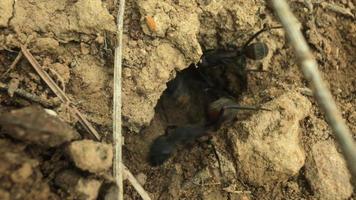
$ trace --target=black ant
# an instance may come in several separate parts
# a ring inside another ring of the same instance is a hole
[[[242,109],[249,110],[269,110],[267,109],[258,107],[237,105],[233,100],[226,98],[220,98],[209,105],[207,112],[207,123],[203,124],[190,124],[182,126],[170,126],[166,128],[165,134],[160,136],[152,143],[149,154],[149,161],[152,166],[157,166],[162,164],[169,159],[172,154],[180,144],[184,146],[195,141],[196,140],[201,137],[211,135],[219,129],[224,122],[232,121],[236,117],[237,111]]]
[[[208,105],[206,112],[207,116],[205,123],[191,124],[180,126],[170,126],[166,128],[165,134],[160,136],[152,143],[149,154],[149,161],[152,166],[157,166],[162,164],[169,159],[172,154],[176,149],[180,145],[184,146],[204,136],[209,136],[218,130],[224,123],[232,121],[236,117],[237,111],[242,109],[247,110],[269,110],[261,107],[245,106],[238,105],[236,102],[229,98],[222,97]],[[234,48],[226,49],[218,49],[208,50],[204,52],[198,65],[197,71],[200,78],[204,80],[200,82],[191,83],[189,87],[195,86],[204,88],[204,82],[211,86],[209,90],[221,93],[220,89],[225,89],[226,84],[212,84],[208,77],[205,77],[204,70],[220,65],[222,65],[224,69],[227,68],[236,74],[239,82],[239,88],[235,88],[239,92],[244,91],[247,87],[247,72],[252,70],[246,70],[246,59],[248,58],[256,60],[260,60],[267,56],[268,52],[268,46],[262,42],[257,42],[250,44],[254,39],[262,33],[268,30],[275,29],[281,27],[275,27],[267,28],[265,27],[256,33],[240,48],[235,46]],[[183,80],[178,80],[169,85],[168,86],[168,92],[184,104],[189,100],[189,95],[190,95]],[[211,73],[215,74],[218,72],[214,69]],[[188,81],[192,77],[186,77]],[[217,89],[215,85],[219,85]],[[226,96],[230,95],[222,95]]]
[[[236,61],[240,60],[244,61],[237,67],[245,68],[246,64],[246,57],[255,60],[260,60],[266,57],[268,53],[268,47],[265,43],[261,42],[257,42],[249,44],[262,33],[269,30],[281,28],[281,26],[276,27],[265,27],[259,31],[254,34],[242,47],[237,47],[235,46],[231,49],[214,49],[206,50],[203,54],[197,67],[211,67],[219,65],[224,65],[232,63],[236,63]]]
[[[255,60],[260,60],[266,57],[269,51],[268,47],[264,42],[258,42],[250,43],[262,33],[268,30],[282,28],[280,27],[265,27],[257,32],[241,47],[234,46],[229,48],[221,48],[208,50],[204,51],[202,56],[197,66],[199,70],[208,82],[212,82],[210,78],[215,78],[214,82],[218,82],[222,87],[219,89],[225,90],[229,90],[227,82],[229,81],[224,78],[222,81],[217,73],[219,73],[217,70],[210,70],[211,67],[220,66],[220,70],[220,74],[226,77],[231,76],[231,74],[236,74],[234,89],[230,89],[230,93],[236,93],[233,91],[237,91],[240,93],[247,90],[247,72],[254,71],[261,72],[265,72],[262,70],[246,70],[247,62],[247,58]],[[206,73],[211,75],[207,77]],[[209,73],[209,69],[211,72]]]

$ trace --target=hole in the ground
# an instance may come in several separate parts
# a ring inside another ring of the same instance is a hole
[[[187,68],[177,73],[176,78],[167,83],[167,88],[162,95],[156,107],[156,112],[163,117],[165,124],[170,125],[181,126],[187,124],[203,124],[207,123],[207,109],[211,103],[221,98],[227,98],[237,102],[238,100],[246,89],[247,83],[247,79],[246,74],[242,75],[238,71],[238,67],[234,66],[219,66],[208,68],[195,67],[195,65],[191,65]]]
[[[197,139],[204,138],[209,138],[211,134],[217,132],[223,125],[233,121],[241,107],[237,104],[248,87],[248,74],[253,71],[264,71],[247,69],[247,59],[258,60],[262,59],[268,55],[268,48],[266,44],[262,42],[252,42],[258,35],[271,29],[280,28],[278,27],[266,27],[256,33],[241,47],[232,46],[204,51],[202,58],[198,64],[191,64],[188,68],[177,73],[175,78],[167,83],[167,88],[163,93],[155,108],[155,115],[149,127],[142,131],[139,137],[144,137],[144,139],[126,141],[134,146],[141,146],[141,151],[136,154],[137,159],[144,158],[149,161],[151,165],[156,166],[162,164],[170,158],[175,163],[187,163],[198,166],[199,163],[189,162],[202,156],[202,151],[195,151],[194,148],[199,148],[196,142]],[[252,110],[263,109],[252,106],[244,105],[243,109]],[[189,148],[189,144],[195,144],[193,147]],[[240,113],[238,117],[242,117]]]
[[[173,153],[177,151],[176,148],[182,148],[179,152],[184,152],[184,147],[190,144],[194,144],[198,138],[209,138],[210,135],[218,130],[224,123],[232,121],[236,116],[236,110],[234,106],[238,106],[239,99],[247,88],[247,73],[245,70],[245,65],[238,65],[235,64],[219,65],[212,67],[197,67],[193,64],[186,69],[177,73],[176,78],[167,83],[167,88],[162,95],[156,107],[156,115],[159,116],[161,128],[165,134],[161,133],[157,133],[156,138],[150,148],[149,162],[153,165],[159,165],[166,161]],[[247,107],[246,109],[250,108],[254,107]]]

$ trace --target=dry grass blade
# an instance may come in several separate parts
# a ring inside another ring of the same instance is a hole
[[[17,56],[10,66],[7,71],[3,73],[0,77],[1,78],[5,77],[12,69],[14,69],[17,64],[22,57],[22,52],[19,52]]]
[[[25,90],[20,89],[16,89],[14,92],[14,94],[18,96],[28,100],[32,102],[38,103],[45,107],[55,107],[60,105],[61,103],[58,98],[50,99],[44,99],[40,97],[25,91]],[[2,91],[7,92],[9,87],[2,83],[0,83],[0,91]]]
[[[72,112],[78,117],[78,118],[83,127],[90,133],[92,133],[93,136],[99,141],[100,141],[100,136],[96,130],[86,118],[76,107],[72,106],[71,107]]]
[[[148,194],[144,189],[139,183],[133,175],[128,169],[127,167],[122,164],[122,168],[125,175],[125,178],[130,181],[130,182],[137,192],[139,193],[143,200],[151,200],[151,199]]]
[[[21,45],[21,50],[24,55],[33,67],[35,70],[43,80],[58,97],[65,103],[69,103],[70,101],[69,99],[56,83],[53,80],[44,70],[42,70],[41,66],[24,45],[22,47]]]
[[[21,50],[23,54],[27,59],[35,70],[43,80],[55,94],[59,97],[62,102],[70,106],[72,111],[76,117],[78,117],[79,121],[86,130],[90,133],[98,140],[100,140],[100,136],[98,133],[91,124],[82,113],[81,113],[72,105],[70,100],[63,91],[53,80],[41,67],[40,65],[33,56],[24,45],[21,45]]]
[[[302,69],[302,71],[306,79],[310,82],[312,91],[316,100],[326,116],[328,122],[332,129],[338,143],[339,143],[351,174],[354,180],[354,187],[356,187],[356,146],[351,134],[342,117],[334,101],[330,92],[327,88],[321,77],[320,73],[317,67],[317,63],[314,58],[300,30],[299,31],[298,21],[292,13],[286,1],[282,0],[272,0],[273,7],[279,18],[285,30],[291,44],[295,50],[296,55]]]
[[[123,200],[123,193],[124,195],[123,186],[123,181],[122,158],[122,128],[121,109],[122,105],[121,94],[121,87],[122,65],[122,44],[123,26],[123,22],[125,6],[125,0],[119,0],[119,9],[117,15],[117,28],[116,35],[117,45],[115,49],[114,66],[114,80],[113,103],[113,135],[114,151],[113,170],[113,174],[116,183],[118,187],[118,200]]]

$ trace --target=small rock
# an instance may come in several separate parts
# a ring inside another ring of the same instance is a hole
[[[261,186],[267,184],[271,184],[287,180],[290,177],[296,175],[304,164],[305,156],[303,149],[300,145],[299,136],[300,129],[299,126],[299,121],[307,115],[312,105],[307,98],[296,92],[289,92],[268,103],[263,106],[273,111],[260,111],[254,115],[248,120],[239,123],[237,127],[229,130],[232,139],[235,143],[234,147],[235,154],[238,158],[240,162],[242,176],[250,183]]]
[[[44,200],[53,199],[54,194],[50,190],[49,186],[47,183],[48,181],[44,180],[39,165],[40,162],[29,155],[27,153],[24,149],[23,145],[16,144],[4,139],[0,139],[0,175],[1,179],[0,184],[0,200],[21,199],[33,199]]]
[[[55,70],[55,72],[60,76],[60,80],[61,78],[64,84],[65,82],[65,84],[69,82],[70,76],[70,71],[68,66],[64,64],[59,63],[55,63],[50,66],[51,69]]]
[[[143,173],[139,173],[136,177],[137,181],[143,186],[144,186],[145,182],[146,184],[147,176]]]
[[[117,194],[118,188],[116,184],[114,183],[104,183],[100,189],[100,191],[99,195],[98,200],[116,200],[117,198]],[[125,197],[124,199],[126,199]]]
[[[306,178],[310,181],[312,188],[315,192],[317,198],[328,200],[335,200],[348,199],[351,195],[353,190],[350,181],[351,177],[349,173],[342,155],[338,153],[333,143],[328,141],[320,141],[313,145],[311,150],[311,154],[308,158],[306,164]]]
[[[89,1],[83,0],[79,0],[74,4],[73,9],[74,13],[73,14],[75,22],[70,23],[77,23],[77,27],[73,27],[88,34],[95,31],[97,33],[103,30],[110,32],[114,32],[116,29],[115,22],[114,18],[103,5],[103,2],[100,0],[93,0]]]
[[[35,51],[36,52],[49,52],[54,53],[59,51],[60,46],[58,41],[52,38],[47,37],[45,38],[36,38],[36,41],[34,45]]]
[[[53,111],[55,110],[47,109],[43,109],[45,110],[47,114],[54,116],[58,116],[57,112]]]
[[[214,174],[210,171],[208,167],[205,167],[199,171],[190,179],[185,181],[182,185],[182,189],[184,190],[188,190],[196,185],[201,185],[204,183],[208,183],[215,182],[212,177],[214,177]]]
[[[89,200],[93,200],[97,199],[102,181],[96,180],[97,179],[87,178],[81,177],[76,171],[72,170],[64,170],[57,175],[55,179],[55,184],[61,188],[69,194],[74,196],[76,200],[77,199]]]
[[[80,177],[79,173],[73,170],[65,170],[58,173],[55,179],[55,184],[63,189],[68,190],[79,181]]]
[[[99,192],[100,187],[102,183],[103,182],[93,179],[82,179],[84,178],[80,179],[75,189],[77,192],[82,194],[85,195],[87,200],[96,200]]]
[[[49,114],[42,108],[37,106],[32,106],[24,108],[10,111],[11,112],[0,114],[0,124],[3,128],[3,132],[12,137],[19,140],[23,141],[27,143],[34,144],[44,147],[55,147],[67,142],[80,138],[80,135],[69,125],[61,120],[57,117]]]
[[[234,166],[234,163],[227,158],[224,154],[218,151],[216,151],[218,157],[219,157],[220,165],[219,167],[219,163],[217,160],[216,163],[216,167],[219,168],[220,166],[221,170],[222,174],[225,178],[230,179],[234,178],[236,175],[236,170]]]
[[[21,167],[17,170],[11,174],[11,180],[15,183],[24,183],[33,172],[32,167],[29,163],[23,163]]]
[[[77,167],[83,170],[86,170],[93,173],[97,173],[109,170],[112,165],[113,154],[112,145],[108,144],[101,143],[90,140],[83,140],[77,141],[71,143],[68,148],[70,156],[74,162]]]
[[[90,46],[82,42],[80,44],[81,53],[84,55],[86,55],[90,53]]]

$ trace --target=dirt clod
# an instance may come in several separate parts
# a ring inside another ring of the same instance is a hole
[[[56,185],[58,186],[67,193],[71,195],[73,199],[88,200],[95,200],[98,196],[100,187],[102,183],[103,182],[92,178],[86,178],[79,175],[76,171],[72,170],[64,170],[57,175],[55,181]]]
[[[141,185],[144,185],[146,183],[147,177],[145,174],[141,173],[140,172],[137,176],[136,174],[136,178]]]
[[[46,200],[51,198],[49,197],[54,197],[49,188],[48,184],[42,179],[42,175],[39,168],[39,161],[30,157],[27,153],[24,152],[20,146],[12,143],[6,140],[0,139],[0,158],[1,162],[0,169],[1,184],[0,185],[0,199],[35,199]]]
[[[106,170],[109,170],[112,165],[113,154],[112,150],[112,146],[108,144],[96,142],[91,140],[83,140],[77,141],[71,143],[68,148],[68,152],[70,156],[74,162],[77,167],[83,170],[86,170],[93,173],[97,173],[102,172]]]
[[[30,33],[33,31],[46,32],[50,32],[63,41],[70,41],[74,39],[79,39],[78,33],[95,34],[103,31],[114,32],[115,28],[114,17],[108,13],[107,9],[105,8],[100,0],[94,0],[88,1],[84,0],[80,0],[73,3],[69,2],[59,2],[35,1],[31,2],[25,1],[17,1],[15,4],[15,9],[16,11],[14,16],[10,23],[11,27],[18,33]]]
[[[305,154],[300,143],[299,136],[300,132],[299,121],[305,117],[309,112],[311,105],[308,99],[296,92],[289,92],[264,105],[264,107],[271,109],[273,111],[260,111],[248,120],[239,124],[239,132],[236,132],[234,128],[229,130],[235,144],[234,148],[235,154],[241,164],[241,170],[244,177],[250,182],[257,185],[265,185],[270,183],[283,181],[297,174],[304,164],[305,158]]]
[[[104,183],[100,189],[100,191],[99,195],[98,200],[113,200],[117,199],[117,195],[118,189],[117,185],[113,183]]]
[[[320,141],[313,145],[311,152],[311,154],[307,160],[306,165],[306,176],[310,182],[313,189],[316,193],[316,197],[322,199],[331,200],[348,199],[351,195],[353,190],[350,181],[350,175],[347,168],[344,160],[341,154],[337,152],[335,146],[332,142],[328,141]]]
[[[43,109],[39,107],[35,106],[32,106],[24,108],[10,111],[10,112],[1,114],[0,119],[0,124],[4,133],[9,136],[22,141],[26,143],[38,145],[42,147],[55,147],[67,142],[80,138],[80,135],[69,125],[57,117],[49,114]]]

